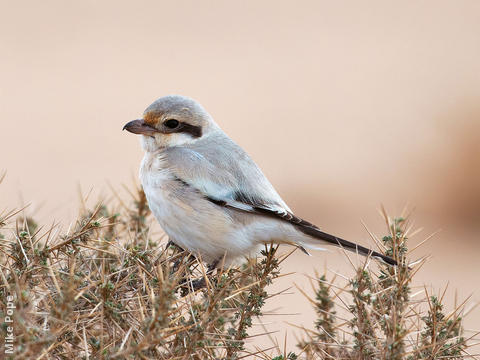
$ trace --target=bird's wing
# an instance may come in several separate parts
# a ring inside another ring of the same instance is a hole
[[[203,196],[214,201],[225,202],[229,207],[244,211],[253,211],[255,207],[262,207],[286,215],[290,210],[258,167],[243,150],[225,135],[203,139],[190,146],[172,147],[165,150],[163,155],[167,161],[170,171],[180,180],[201,192]]]
[[[395,266],[396,262],[392,259],[362,246],[321,231],[318,227],[294,215],[275,190],[258,167],[242,149],[226,136],[222,138],[216,137],[197,141],[193,147],[173,147],[166,150],[164,154],[170,171],[183,183],[193,188],[208,200],[218,205],[231,209],[256,215],[267,216],[289,223],[311,238],[323,241],[365,255],[371,255]]]

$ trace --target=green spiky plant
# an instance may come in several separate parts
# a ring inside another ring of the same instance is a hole
[[[372,270],[368,258],[362,266],[356,267],[355,274],[341,291],[333,292],[334,284],[322,276],[318,281],[315,306],[318,316],[315,334],[308,333],[308,340],[301,342],[299,346],[307,359],[321,359],[325,358],[340,359],[438,359],[462,359],[470,356],[467,351],[468,345],[461,326],[463,305],[459,306],[448,316],[443,313],[443,306],[437,297],[429,295],[425,289],[423,300],[412,300],[411,279],[425,261],[420,261],[415,265],[409,267],[407,260],[407,242],[408,238],[407,221],[403,218],[390,219],[384,212],[390,234],[383,237],[381,242],[377,240],[383,253],[396,259],[399,265],[395,267],[379,264],[378,270]],[[335,300],[346,305],[351,318],[339,326],[335,308]],[[348,294],[347,300],[340,298],[340,292]]]
[[[250,350],[246,345],[254,319],[261,316],[265,301],[272,296],[268,292],[268,286],[279,277],[279,264],[289,255],[279,256],[276,246],[266,246],[259,259],[250,259],[240,266],[224,268],[208,276],[201,261],[173,246],[165,246],[167,240],[150,228],[152,223],[144,193],[139,189],[131,206],[96,205],[92,210],[84,209],[73,227],[64,234],[58,234],[59,227],[43,228],[19,211],[0,213],[0,313],[2,337],[9,336],[11,329],[15,340],[11,347],[4,342],[0,343],[0,352],[5,358],[18,359],[238,359],[246,358],[281,359],[426,359],[463,357],[468,345],[462,331],[460,309],[449,315],[444,314],[440,298],[428,297],[423,301],[412,301],[410,284],[418,266],[408,268],[406,256],[407,233],[404,219],[388,220],[389,233],[380,245],[384,253],[394,257],[401,264],[396,268],[380,265],[377,270],[367,258],[342,290],[325,276],[318,277],[314,305],[317,312],[317,319],[306,340],[300,342],[298,350],[281,353],[275,349]],[[347,321],[340,320],[337,311],[339,298],[351,315]],[[4,321],[11,306],[15,307],[10,322]],[[205,286],[197,291],[193,284],[203,279]],[[340,294],[348,294],[347,299],[340,299]],[[422,303],[427,309],[422,313]]]

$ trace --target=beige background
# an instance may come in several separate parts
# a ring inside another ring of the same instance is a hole
[[[31,203],[31,213],[40,208],[40,220],[49,223],[54,219],[67,223],[74,218],[78,204],[77,184],[85,191],[108,194],[107,181],[115,188],[133,183],[141,156],[137,138],[120,130],[125,122],[139,117],[145,108],[156,98],[173,92],[197,98],[228,133],[253,156],[296,213],[317,223],[327,231],[369,245],[361,219],[380,237],[385,229],[377,211],[381,203],[394,216],[408,203],[417,225],[426,229],[411,241],[416,244],[441,227],[442,232],[412,255],[413,259],[430,253],[432,257],[416,281],[438,289],[449,283],[451,300],[456,288],[461,299],[473,292],[473,301],[479,301],[480,241],[480,1],[172,1],[82,1],[0,1],[0,168],[9,172],[0,189],[1,209]],[[308,282],[303,275],[326,267],[348,273],[350,269],[340,253],[334,251],[307,258],[297,254],[285,262],[284,271],[298,271],[275,286],[280,290],[294,282],[308,289]],[[268,317],[269,326],[283,342],[285,321],[312,326],[312,313],[306,300],[295,290],[271,301],[268,307],[302,315]],[[480,328],[480,314],[476,309],[466,321],[468,328]],[[289,332],[288,344],[294,344],[294,335]]]

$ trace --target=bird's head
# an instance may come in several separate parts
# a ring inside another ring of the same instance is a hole
[[[170,95],[158,99],[149,106],[145,111],[142,118],[128,122],[123,129],[135,134],[142,134],[142,146],[145,151],[155,151],[159,149],[174,146],[179,146],[194,142],[218,128],[212,118],[200,104],[191,98],[177,95]]]

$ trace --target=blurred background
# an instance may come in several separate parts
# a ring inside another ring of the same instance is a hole
[[[139,117],[150,103],[165,94],[185,94],[200,101],[225,131],[251,155],[294,211],[332,233],[363,244],[373,245],[362,221],[379,237],[387,231],[378,211],[382,203],[392,217],[400,214],[407,205],[417,226],[425,229],[411,239],[411,248],[436,231],[442,230],[411,255],[412,259],[432,255],[415,281],[439,291],[449,283],[447,295],[453,305],[455,290],[460,301],[473,293],[471,304],[480,300],[480,50],[480,3],[476,1],[253,1],[80,1],[1,1],[0,6],[0,168],[8,173],[0,189],[1,209],[31,204],[28,211],[36,214],[40,223],[59,221],[66,225],[75,218],[79,204],[79,185],[84,193],[110,195],[109,184],[116,189],[134,184],[142,154],[137,137],[120,130],[126,122]],[[276,291],[295,284],[311,293],[306,275],[314,275],[314,270],[349,274],[351,268],[341,252],[334,250],[309,257],[296,254],[283,263],[284,272],[297,271],[275,285]],[[298,290],[293,289],[267,305],[285,315],[269,316],[267,327],[282,344],[288,322],[312,328],[313,310]],[[480,312],[476,309],[466,320],[467,329],[480,328]],[[287,341],[293,349],[296,334],[289,328]]]

